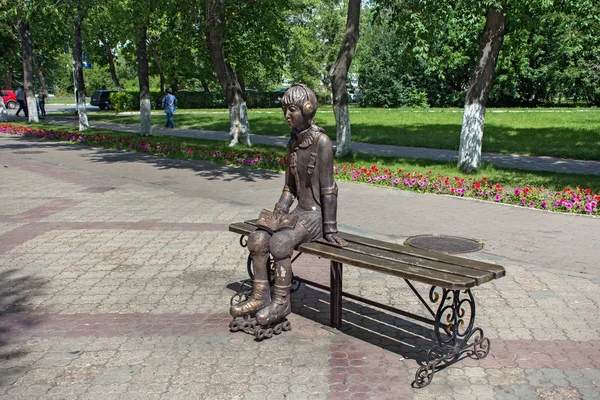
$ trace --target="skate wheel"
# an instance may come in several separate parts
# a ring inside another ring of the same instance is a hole
[[[272,338],[274,332],[272,328],[268,328],[265,332],[265,338]]]
[[[261,328],[258,328],[255,333],[256,338],[260,340],[264,339],[265,337],[265,330]]]
[[[249,321],[244,321],[241,325],[241,329],[245,331],[249,329],[251,326],[251,322]]]
[[[277,325],[273,330],[273,333],[276,335],[278,335],[282,333],[283,328],[281,324]]]
[[[229,323],[229,327],[230,331],[235,332],[239,330],[240,328],[240,326],[237,320],[234,319]]]
[[[291,324],[290,322],[286,320],[282,325],[282,329],[285,331],[290,331],[292,329]]]

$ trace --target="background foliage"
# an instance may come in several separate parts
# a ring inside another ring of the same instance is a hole
[[[361,34],[347,89],[361,93],[360,100],[363,105],[379,107],[436,107],[461,106],[477,54],[478,36],[484,23],[485,7],[498,1],[471,0],[426,2],[417,0],[377,0],[363,3]],[[218,105],[222,96],[207,50],[203,24],[204,0],[175,0],[170,2],[106,0],[85,2],[84,54],[94,68],[84,70],[88,95],[97,89],[117,89],[109,68],[109,53],[114,60],[115,74],[121,87],[129,91],[138,89],[137,70],[134,45],[136,24],[143,19],[148,21],[148,50],[151,91],[161,92],[168,86],[178,91],[181,104],[199,104],[203,107],[211,107],[207,99]],[[509,1],[507,31],[499,59],[495,79],[488,106],[547,106],[600,105],[600,17],[594,0],[568,1]],[[257,1],[233,0],[227,3],[227,30],[224,34],[228,50],[227,56],[244,88],[248,89],[247,100],[252,107],[278,107],[277,98],[271,91],[294,82],[304,82],[321,93],[329,92],[328,71],[336,57],[345,24],[347,0],[273,0]],[[35,56],[36,85],[44,78],[50,91],[65,94],[73,92],[70,50],[72,46],[72,7],[61,7],[48,0],[35,1],[16,0],[0,4],[0,20],[5,28],[0,31],[0,78],[3,88],[14,89],[22,83],[21,49],[16,26],[25,17],[30,23]],[[212,93],[205,97],[183,94],[187,91]]]

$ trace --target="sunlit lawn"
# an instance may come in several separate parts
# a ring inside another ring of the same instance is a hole
[[[427,160],[384,157],[356,153],[348,157],[335,160],[336,164],[355,163],[355,167],[364,167],[369,168],[373,165],[377,165],[381,170],[389,169],[395,171],[401,169],[406,172],[426,173],[431,170],[434,175],[440,175],[478,180],[484,177],[490,182],[497,183],[507,188],[530,186],[543,188],[552,191],[560,191],[567,187],[576,187],[589,188],[595,193],[600,193],[600,177],[592,175],[584,175],[528,171],[500,168],[489,165],[484,165],[474,174],[464,174],[457,170],[455,163],[441,162]],[[151,135],[147,140],[164,144],[186,144],[196,146],[201,149],[209,149],[224,153],[234,151],[243,152],[250,149],[241,145],[235,149],[229,148],[227,142],[202,140],[163,135]],[[285,148],[276,146],[254,145],[251,149],[281,155],[285,156]],[[112,135],[116,137],[130,137],[131,133],[98,129],[93,128],[85,132],[89,134],[99,133]],[[61,126],[41,124],[36,124],[35,127],[76,131],[72,126]]]
[[[600,109],[487,109],[482,151],[594,160],[600,160]],[[351,107],[352,140],[358,142],[458,150],[462,115],[462,109],[382,109]],[[227,110],[179,110],[174,118],[178,127],[222,131],[229,131],[229,116]],[[257,135],[289,135],[289,129],[283,120],[282,113],[277,109],[249,109],[251,133]],[[108,112],[90,112],[90,121],[98,120],[134,124],[139,123],[139,115],[116,115]],[[335,121],[330,105],[319,109],[316,118],[316,123],[325,128],[331,138],[335,140]],[[163,126],[166,120],[159,110],[153,114],[153,125]]]

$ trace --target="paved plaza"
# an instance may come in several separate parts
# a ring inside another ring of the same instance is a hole
[[[55,142],[44,142],[0,134],[0,399],[437,399],[600,399],[600,219],[587,216],[560,214],[468,199],[415,193],[340,181],[338,220],[343,231],[399,243],[416,234],[443,234],[474,238],[484,243],[483,250],[466,256],[506,267],[507,276],[475,288],[477,323],[491,340],[491,354],[483,360],[467,358],[436,374],[431,384],[423,389],[411,388],[415,372],[432,344],[432,328],[351,300],[344,300],[344,329],[340,332],[326,327],[329,317],[329,294],[303,285],[293,296],[292,330],[260,343],[248,334],[228,332],[230,298],[246,275],[247,250],[241,247],[238,236],[227,231],[230,223],[256,218],[262,208],[273,208],[284,182],[280,173],[100,149]],[[402,280],[345,265],[344,291],[422,314],[422,308]],[[329,266],[326,260],[301,256],[294,267],[294,274],[328,284]]]

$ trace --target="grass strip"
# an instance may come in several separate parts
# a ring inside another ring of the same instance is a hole
[[[335,171],[336,179],[391,187],[425,193],[435,193],[474,198],[553,211],[577,213],[591,215],[599,215],[600,181],[597,176],[527,171],[499,168],[487,164],[473,174],[460,173],[454,164],[415,159],[401,159],[359,154],[354,154],[350,157],[336,160]],[[285,164],[285,149],[281,147],[258,145],[251,148],[242,146],[231,149],[225,142],[157,135],[143,137],[126,132],[91,129],[82,133],[70,131],[71,127],[56,127],[52,129],[42,124],[25,127],[9,124],[0,125],[0,132],[49,140],[58,140],[98,147],[128,151],[137,151],[177,159],[204,160],[219,163],[283,171]]]
[[[488,109],[486,113],[485,132],[483,139],[483,151],[510,154],[545,156],[586,160],[600,160],[600,109]],[[352,141],[365,143],[458,150],[462,119],[462,109],[390,109],[349,107],[352,125]],[[203,110],[178,110],[174,120],[179,128],[229,131],[229,115],[226,109],[207,109]],[[289,129],[282,121],[281,111],[275,109],[250,109],[248,113],[252,135],[284,136],[289,134]],[[105,112],[89,112],[89,120],[133,124],[139,124],[139,114],[116,115]],[[316,123],[325,129],[331,138],[335,139],[335,120],[330,106],[324,106],[316,116]],[[152,118],[154,125],[164,126],[166,119],[163,113],[156,111]]]

